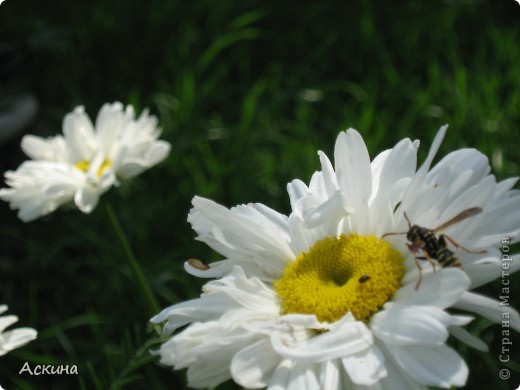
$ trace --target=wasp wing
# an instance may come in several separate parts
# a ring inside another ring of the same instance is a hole
[[[437,232],[446,228],[458,222],[476,215],[482,212],[483,211],[481,208],[477,207],[473,207],[465,210],[460,213],[446,222],[434,229],[433,228],[433,232]]]

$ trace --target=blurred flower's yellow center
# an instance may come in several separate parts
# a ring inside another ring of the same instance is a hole
[[[352,234],[333,238],[325,238],[315,243],[309,251],[301,254],[286,268],[282,277],[273,284],[279,297],[283,314],[315,314],[319,321],[331,323],[338,320],[350,311],[357,320],[366,320],[381,307],[399,287],[404,271],[403,259],[398,251],[394,250],[387,242],[375,236],[363,236]]]
[[[79,169],[85,172],[87,172],[90,166],[91,161],[85,160],[84,160],[79,162],[75,163],[75,166]],[[112,163],[110,160],[104,160],[97,173],[98,177],[102,177],[101,176],[105,171],[107,169],[111,167]]]

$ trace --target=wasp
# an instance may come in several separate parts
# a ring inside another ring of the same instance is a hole
[[[436,233],[454,224],[466,219],[474,216],[482,212],[482,208],[474,207],[465,210],[441,225],[433,229],[426,228],[416,225],[412,225],[405,211],[404,216],[409,226],[409,230],[406,232],[387,233],[382,236],[396,235],[405,234],[409,242],[407,246],[412,253],[417,253],[420,249],[425,256],[416,256],[415,261],[419,271],[419,278],[415,288],[417,291],[422,279],[422,269],[419,264],[418,260],[428,260],[435,270],[435,264],[433,260],[437,260],[438,264],[443,268],[450,267],[454,267],[462,269],[462,265],[455,253],[448,248],[447,241],[449,241],[455,248],[464,250],[469,253],[473,253],[478,254],[487,252],[485,250],[479,251],[470,250],[462,246],[446,234],[440,234],[437,238]]]

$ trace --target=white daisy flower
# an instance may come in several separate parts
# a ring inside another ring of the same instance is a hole
[[[416,173],[416,152],[419,144],[406,139],[379,155],[371,162],[365,145],[359,133],[352,129],[340,134],[336,143],[334,168],[325,154],[319,152],[322,170],[314,174],[308,186],[296,179],[288,185],[292,211],[288,217],[259,204],[241,205],[230,210],[209,200],[196,197],[188,219],[201,240],[227,258],[207,266],[198,261],[189,261],[184,265],[187,271],[195,276],[220,278],[205,284],[201,298],[174,305],[151,319],[153,323],[165,322],[164,335],[174,335],[157,350],[161,363],[179,369],[188,368],[188,384],[195,388],[211,387],[230,379],[247,388],[292,389],[422,389],[428,386],[446,388],[465,385],[468,374],[467,364],[446,342],[450,333],[472,346],[484,350],[486,345],[461,327],[473,320],[470,316],[449,314],[446,309],[456,307],[499,321],[505,309],[490,299],[468,292],[470,288],[492,280],[499,271],[497,248],[501,237],[508,236],[512,242],[519,238],[520,197],[511,188],[514,182],[510,180],[497,184],[490,174],[486,158],[474,150],[463,150],[450,154],[430,170],[430,166],[445,133],[445,126],[439,133],[423,166]],[[422,262],[421,283],[414,253],[407,248],[407,235],[385,235],[409,230],[404,213],[414,222],[431,229],[469,207],[482,208],[482,212],[445,230],[463,246],[485,252],[480,254],[465,253],[450,247],[460,259],[464,269],[437,266],[435,270],[426,262]],[[520,316],[508,306],[511,328],[520,329]]]
[[[50,213],[63,204],[73,201],[82,212],[89,213],[96,207],[100,196],[121,179],[129,179],[162,161],[169,154],[170,143],[158,139],[161,130],[157,128],[157,119],[145,111],[136,119],[132,106],[123,107],[121,103],[117,102],[112,104],[106,104],[101,108],[94,126],[82,106],[76,107],[74,111],[66,115],[63,122],[63,134],[46,139],[31,135],[24,136],[21,145],[23,150],[32,160],[25,161],[16,171],[5,172],[6,184],[12,188],[0,189],[0,198],[9,202],[12,209],[19,209],[19,218],[26,222]]]
[[[12,350],[20,347],[37,337],[37,331],[31,328],[19,328],[7,331],[5,329],[18,321],[18,317],[14,315],[10,315],[6,316],[0,316],[0,357]],[[0,314],[4,313],[9,308],[5,305],[0,305]]]

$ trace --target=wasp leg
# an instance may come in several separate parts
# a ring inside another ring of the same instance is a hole
[[[424,256],[416,257],[418,259],[422,260],[426,260],[430,263],[432,267],[434,272],[436,272],[435,263],[434,259],[433,259],[425,249],[423,249],[423,252]]]
[[[435,266],[435,262],[427,252],[427,251],[423,249],[423,252],[425,256],[416,256],[415,259],[416,265],[419,270],[419,278],[414,290],[418,290],[418,288],[422,280],[422,268],[419,264],[418,260],[426,260],[432,265],[434,273],[435,272],[436,272]]]
[[[417,267],[419,271],[419,278],[416,284],[415,289],[417,291],[420,284],[422,280],[422,269],[418,261],[418,259],[424,259],[421,257],[415,257],[415,262]]]
[[[439,234],[439,241],[440,245],[446,248],[446,243],[445,239],[449,240],[452,245],[463,250],[468,253],[479,254],[488,252],[485,250],[475,251],[466,248],[457,243],[457,242],[447,235],[443,234]]]

